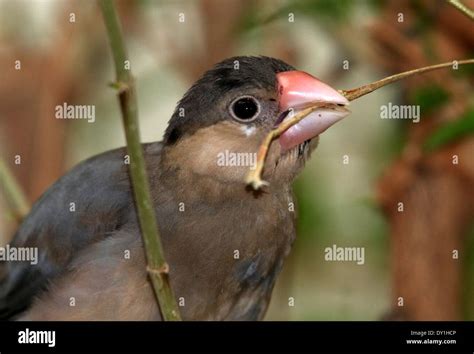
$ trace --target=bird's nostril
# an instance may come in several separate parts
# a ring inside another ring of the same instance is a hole
[[[282,85],[279,85],[278,88],[278,94],[281,95],[283,94],[283,91],[284,89]]]
[[[283,121],[290,111],[289,108],[288,110],[281,112],[276,121],[275,122],[275,127],[277,126]]]

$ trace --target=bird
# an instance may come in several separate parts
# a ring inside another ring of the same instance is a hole
[[[169,278],[183,320],[238,321],[262,320],[266,313],[277,277],[296,237],[295,225],[297,211],[292,207],[295,203],[291,185],[318,144],[319,134],[347,115],[348,100],[336,90],[313,76],[278,59],[262,56],[236,56],[219,62],[193,84],[178,103],[165,131],[162,141],[142,144],[153,203],[164,252],[169,268]],[[34,204],[12,239],[9,247],[35,247],[38,251],[38,262],[0,262],[0,320],[62,320],[71,321],[94,320],[163,320],[147,275],[145,255],[126,159],[126,148],[119,148],[92,157],[80,163],[54,183]],[[327,108],[316,111],[286,131],[270,147],[262,176],[270,184],[260,191],[252,191],[245,183],[245,176],[253,165],[260,144],[267,133],[311,102],[327,102],[342,109]]]

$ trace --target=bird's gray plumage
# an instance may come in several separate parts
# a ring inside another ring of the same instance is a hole
[[[151,290],[147,282],[143,251],[124,160],[125,150],[119,149],[98,156],[82,163],[54,184],[36,204],[16,234],[12,246],[38,247],[40,256],[38,264],[12,262],[1,264],[7,269],[0,284],[0,310],[3,318],[9,318],[32,306],[20,319],[70,319],[139,320],[160,318]],[[171,279],[175,294],[184,304],[181,310],[185,319],[236,319],[245,320],[260,319],[267,308],[276,275],[294,237],[293,216],[287,209],[289,190],[276,194],[267,193],[258,199],[243,190],[234,197],[215,203],[190,195],[182,188],[173,188],[173,184],[179,181],[172,170],[164,171],[149,170],[155,200],[159,227],[167,258],[171,267]],[[145,154],[148,166],[160,166],[161,143],[145,145]],[[264,206],[276,203],[280,208],[270,210]],[[126,311],[130,302],[137,307],[134,311]],[[75,212],[70,211],[70,202],[76,203]],[[76,306],[69,306],[72,298]]]
[[[256,151],[265,134],[276,124],[279,114],[274,74],[293,68],[279,60],[263,57],[235,57],[219,64],[192,87],[178,105],[187,113],[185,117],[174,114],[165,133],[164,143],[144,144],[144,152],[157,219],[166,257],[170,267],[170,280],[184,319],[205,320],[256,320],[262,318],[268,306],[276,277],[295,237],[294,213],[291,183],[316,145],[316,140],[281,154],[279,144],[272,144],[265,166],[264,178],[272,183],[264,192],[254,193],[246,189],[243,181],[249,166],[217,166],[216,155],[223,151],[248,152]],[[123,148],[104,153],[83,162],[60,179],[37,201],[17,232],[11,244],[16,247],[38,247],[40,263],[16,262],[0,262],[0,319],[77,320],[158,320],[160,316],[147,276],[144,254],[125,157],[126,152]],[[231,119],[228,103],[243,95],[251,94],[261,103],[260,117],[246,126]],[[240,68],[235,69],[235,60],[240,61]]]

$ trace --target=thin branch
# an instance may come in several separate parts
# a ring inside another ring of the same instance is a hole
[[[470,64],[474,64],[474,59],[470,59],[466,60],[462,60],[443,63],[429,66],[408,71],[396,74],[363,86],[348,90],[339,90],[340,93],[346,97],[350,101],[354,100],[362,96],[372,92],[382,87],[395,82],[406,78],[415,75],[420,74],[439,69],[448,67],[452,67],[456,64],[459,65]]]
[[[324,107],[329,107],[333,106],[337,109],[336,105],[329,105],[326,103],[317,102],[292,117],[283,121],[278,127],[270,131],[265,138],[259,148],[257,155],[257,161],[256,168],[249,170],[245,180],[246,184],[255,190],[260,190],[263,186],[268,185],[268,182],[262,180],[262,174],[265,162],[271,142],[282,134],[286,130],[300,121],[309,114],[315,110]],[[372,92],[384,86],[411,76],[447,67],[454,67],[455,64],[459,65],[474,64],[474,59],[462,60],[433,65],[404,72],[396,74],[363,86],[348,90],[338,90],[343,95],[350,101],[352,101],[362,96]]]
[[[150,189],[139,134],[136,93],[133,78],[127,64],[128,56],[126,50],[119,19],[114,4],[111,0],[99,0],[99,4],[106,27],[114,59],[117,81],[115,86],[118,90],[118,94],[127,144],[128,152],[130,156],[130,175],[133,188],[136,206],[146,253],[147,265],[147,271],[152,283],[162,316],[163,320],[181,320],[179,310],[169,282],[168,267],[164,257],[162,244],[158,231],[154,208],[150,194]]]
[[[449,4],[450,4],[460,11],[465,15],[471,19],[473,22],[474,20],[474,10],[473,10],[469,8],[459,0],[447,0]]]
[[[0,158],[0,184],[3,188],[5,196],[16,219],[20,221],[28,214],[30,207],[26,197],[23,192],[23,191],[13,175],[5,162]]]

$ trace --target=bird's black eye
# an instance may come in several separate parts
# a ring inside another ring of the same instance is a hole
[[[254,97],[249,96],[245,96],[235,99],[230,106],[230,111],[233,117],[238,120],[247,122],[257,117],[260,110],[260,105]]]

